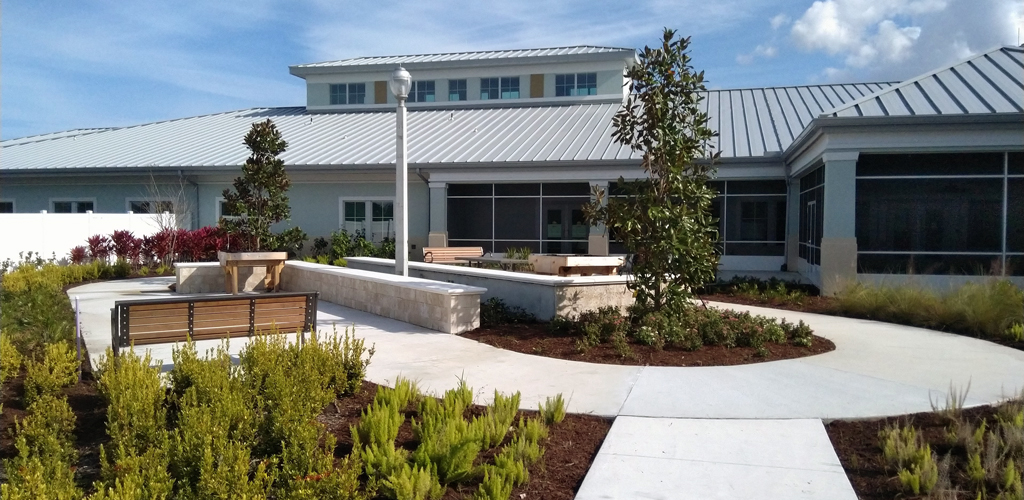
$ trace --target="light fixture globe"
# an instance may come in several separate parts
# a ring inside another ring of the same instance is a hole
[[[411,89],[412,80],[409,72],[400,66],[395,70],[394,70],[389,81],[389,86],[391,91],[397,99],[402,100],[407,98]]]

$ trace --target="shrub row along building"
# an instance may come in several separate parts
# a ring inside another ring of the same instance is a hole
[[[410,240],[413,257],[422,246],[482,246],[487,252],[527,246],[535,252],[606,254],[623,251],[599,229],[586,226],[581,210],[595,184],[614,190],[617,178],[643,178],[638,154],[612,141],[612,118],[624,100],[624,68],[637,60],[633,49],[579,46],[560,48],[364,58],[291,66],[290,73],[305,80],[308,98],[304,107],[258,108],[118,128],[69,131],[2,142],[0,212],[143,212],[169,210],[187,213],[187,225],[213,225],[222,215],[220,194],[238,174],[247,154],[241,139],[253,122],[272,118],[290,145],[283,155],[293,182],[291,222],[315,237],[342,228],[379,240],[391,231],[395,151],[395,101],[385,81],[399,64],[408,69],[415,79],[409,100]],[[1024,48],[1003,46],[906,81],[718,90],[707,90],[702,103],[718,135],[713,145],[720,153],[715,210],[721,221],[722,270],[734,273],[789,270],[830,291],[847,278],[900,280],[911,274],[946,283],[984,274],[1024,278]]]

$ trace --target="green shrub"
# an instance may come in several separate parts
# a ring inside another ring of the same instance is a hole
[[[74,471],[72,466],[77,459],[77,453],[72,438],[75,422],[75,416],[65,399],[46,394],[36,399],[27,409],[28,415],[20,421],[15,421],[14,439],[15,457],[5,461],[4,467],[8,474],[8,483],[3,485],[3,498],[39,498],[78,499],[83,495],[74,482]]]
[[[382,483],[388,497],[395,500],[436,500],[442,497],[444,490],[438,481],[436,473],[431,467],[410,466],[404,463],[403,466]]]
[[[473,496],[473,500],[508,500],[512,493],[513,483],[513,479],[505,475],[500,469],[492,468],[487,468],[483,480],[476,491]]]
[[[98,390],[107,402],[107,432],[111,440],[111,448],[117,453],[110,459],[117,464],[125,454],[140,456],[148,449],[162,447],[166,439],[166,409],[164,405],[166,393],[161,382],[160,367],[150,367],[151,359],[148,352],[143,358],[131,350],[125,350],[116,358],[109,348],[98,366]]]
[[[278,490],[277,498],[285,498],[291,500],[363,500],[368,497],[361,491],[359,480],[361,468],[357,460],[347,457],[335,468],[293,479],[282,489]]]
[[[0,384],[2,384],[18,375],[24,360],[22,355],[13,344],[8,336],[0,331]]]
[[[351,427],[351,431],[354,441],[370,446],[375,445],[379,446],[394,442],[397,438],[399,429],[406,419],[397,406],[383,404],[379,401],[375,401],[363,410],[359,422]]]
[[[901,469],[898,474],[898,477],[904,490],[917,495],[922,493],[927,494],[931,492],[938,480],[938,469],[934,455],[931,451],[930,446],[923,445],[921,459],[910,465],[910,469]]]
[[[508,306],[501,298],[493,297],[481,303],[480,313],[481,327],[487,327],[512,324],[535,323],[537,320],[535,316],[519,306]]]
[[[67,343],[60,343],[48,344],[44,346],[42,359],[38,361],[32,360],[26,363],[26,374],[24,384],[24,401],[28,406],[40,398],[47,395],[59,395],[62,389],[77,382],[78,378],[78,363],[76,354]]]
[[[96,483],[97,491],[90,499],[132,500],[161,499],[167,498],[172,494],[174,483],[168,471],[168,459],[165,444],[148,448],[142,455],[136,455],[134,450],[125,449],[123,445],[113,451],[118,458],[116,463],[107,456],[102,446],[100,450],[100,458],[103,480]]]
[[[988,338],[1008,338],[1014,325],[1024,323],[1024,292],[1008,281],[991,279],[983,283],[969,283],[942,294],[913,285],[895,286],[874,286],[861,283],[850,284],[837,295],[834,309],[838,314],[941,330]]]
[[[406,410],[410,403],[417,402],[422,398],[421,394],[416,383],[400,376],[397,377],[393,388],[386,387],[382,386],[378,388],[374,401],[383,405],[392,406],[402,413]]]
[[[550,425],[559,423],[564,420],[566,413],[566,405],[561,392],[554,397],[548,397],[543,404],[539,404],[539,412],[542,417],[545,424]]]
[[[422,432],[421,442],[412,455],[413,462],[421,467],[436,466],[439,479],[443,484],[449,484],[463,480],[471,476],[474,470],[474,463],[482,448],[482,429],[477,425],[471,425],[462,418],[442,418],[426,432]]]
[[[474,419],[473,424],[481,427],[481,443],[482,449],[490,449],[500,444],[505,438],[518,411],[521,398],[519,391],[511,396],[504,396],[495,389],[493,402],[487,409],[485,414]]]
[[[0,496],[5,500],[77,500],[83,497],[82,493],[74,483],[74,471],[70,465],[61,463],[47,463],[37,457],[23,458],[19,456],[6,462],[5,467],[8,472],[8,482],[0,485]]]

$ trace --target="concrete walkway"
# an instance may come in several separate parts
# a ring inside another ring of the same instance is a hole
[[[838,346],[834,352],[805,358],[727,367],[635,367],[574,362],[517,353],[323,302],[319,306],[318,328],[323,333],[351,328],[377,350],[368,370],[368,380],[389,385],[400,375],[417,381],[426,392],[438,392],[454,387],[462,377],[475,389],[480,403],[488,403],[494,391],[522,393],[522,408],[534,408],[547,397],[562,393],[569,400],[568,411],[618,417],[577,498],[855,498],[821,425],[820,419],[865,418],[931,411],[933,401],[943,405],[949,387],[970,388],[967,405],[989,405],[1024,389],[1024,353],[978,339],[877,322],[729,304],[715,305],[808,323],[818,335],[832,340]],[[85,340],[94,364],[110,341],[109,310],[114,301],[167,295],[168,278],[88,284],[68,291],[70,296],[80,296]],[[146,349],[169,370],[171,346],[160,346]],[[230,351],[238,353],[246,339],[234,339]],[[220,344],[215,340],[199,343],[200,350]]]

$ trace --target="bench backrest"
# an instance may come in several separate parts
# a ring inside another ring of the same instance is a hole
[[[461,258],[470,257],[481,257],[484,253],[482,247],[423,247],[424,258],[424,262],[431,263],[438,263],[455,261]]]
[[[319,292],[303,293],[277,293],[246,296],[191,297],[117,302],[111,312],[112,345],[116,355],[119,348],[135,345],[140,345],[248,336],[261,332],[265,333],[274,328],[283,333],[309,332],[315,325]]]

